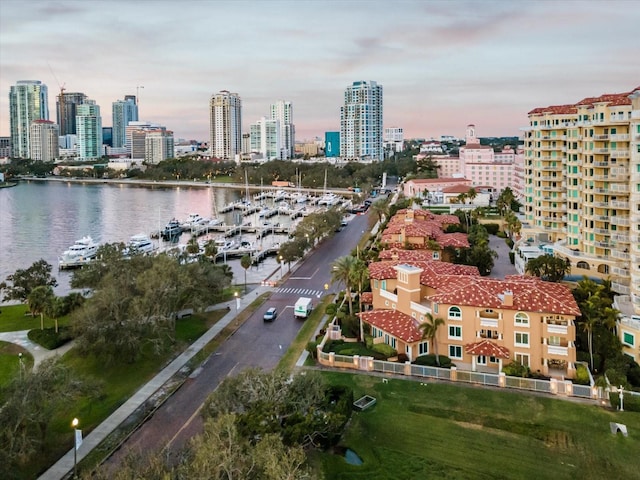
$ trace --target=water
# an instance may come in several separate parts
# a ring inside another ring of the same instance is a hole
[[[224,188],[148,188],[129,185],[102,184],[88,185],[53,181],[43,182],[21,182],[17,187],[0,189],[0,282],[17,269],[27,268],[39,259],[43,259],[53,266],[52,274],[58,279],[57,295],[68,294],[71,271],[58,271],[58,256],[81,237],[89,235],[98,243],[127,242],[131,236],[140,233],[150,234],[161,229],[172,218],[183,220],[191,213],[198,213],[204,217],[214,217],[217,209],[244,196],[244,191]],[[232,213],[219,216],[228,224],[232,224],[237,220]],[[267,221],[288,224],[288,218],[277,216]],[[179,242],[184,243],[190,238],[184,233]]]

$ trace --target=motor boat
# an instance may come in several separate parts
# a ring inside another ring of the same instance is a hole
[[[196,213],[191,213],[186,220],[180,225],[184,232],[186,230],[191,230],[195,228],[199,228],[209,223],[209,220],[204,218]]]
[[[125,255],[136,253],[147,254],[151,253],[157,249],[157,247],[147,235],[143,234],[139,234],[132,236],[127,244],[125,251]]]
[[[63,253],[59,259],[60,266],[76,265],[80,265],[91,260],[96,256],[99,245],[95,243],[90,236],[86,236],[77,241],[66,250]]]
[[[162,238],[166,240],[173,240],[179,236],[180,236],[183,230],[181,226],[179,221],[175,219],[171,219],[161,233]]]

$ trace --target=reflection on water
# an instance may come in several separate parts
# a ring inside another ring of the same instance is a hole
[[[243,196],[243,191],[221,188],[149,188],[111,184],[85,185],[51,181],[47,182],[23,182],[14,188],[0,189],[0,282],[17,269],[26,268],[39,259],[43,259],[51,264],[60,284],[56,291],[59,295],[67,293],[70,273],[66,271],[58,272],[58,256],[79,238],[89,235],[98,243],[125,242],[134,234],[159,231],[171,218],[186,219],[189,213],[198,213],[204,217],[213,217],[222,206]],[[232,213],[219,216],[228,224],[234,223],[238,218]],[[271,221],[285,223],[282,218],[274,217]],[[189,240],[183,236],[181,243]]]

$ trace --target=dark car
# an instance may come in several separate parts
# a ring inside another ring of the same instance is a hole
[[[271,322],[277,318],[277,310],[275,307],[271,307],[265,312],[263,316],[263,320],[266,322]]]

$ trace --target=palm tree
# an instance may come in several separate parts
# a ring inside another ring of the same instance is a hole
[[[470,201],[470,203],[473,203],[473,200],[477,197],[477,193],[475,189],[475,188],[471,187],[466,194],[466,196]]]
[[[47,285],[42,285],[34,288],[28,295],[27,300],[31,314],[34,316],[39,314],[41,318],[41,330],[44,330],[44,323],[43,316],[48,304],[50,304],[54,295],[52,287]]]
[[[386,199],[380,199],[373,203],[370,208],[371,210],[378,218],[379,223],[382,223],[382,219],[387,215],[388,211],[388,205]]]
[[[217,255],[217,248],[216,244],[214,240],[209,240],[205,243],[204,248],[204,255],[209,258],[215,263],[215,259]]]
[[[437,334],[439,327],[445,323],[443,318],[439,317],[434,317],[431,313],[427,313],[425,316],[427,320],[418,327],[422,332],[422,338],[434,343],[433,344],[436,360],[437,365],[440,366],[440,364],[437,346]]]
[[[368,267],[365,261],[359,258],[356,258],[352,270],[351,282],[357,287],[358,291],[359,312],[363,312],[362,301],[362,294],[365,284],[369,277]],[[360,318],[360,341],[364,340],[364,334],[362,321]]]
[[[351,294],[352,278],[354,265],[356,262],[356,258],[352,256],[345,256],[337,258],[331,265],[332,269],[332,282],[345,285],[346,294],[349,304],[349,312],[351,316],[353,312]]]
[[[192,236],[188,242],[186,246],[186,252],[191,255],[195,255],[199,253],[200,249],[196,236]]]
[[[59,330],[58,323],[58,319],[64,315],[65,307],[65,299],[62,297],[58,297],[54,295],[51,298],[49,302],[45,307],[45,312],[49,318],[53,319],[55,324],[55,331],[57,334]]]
[[[241,257],[241,262],[240,260],[241,265],[244,270],[244,284],[245,296],[247,292],[247,285],[246,274],[249,267],[251,266],[252,262],[251,256],[248,254],[246,254]]]

